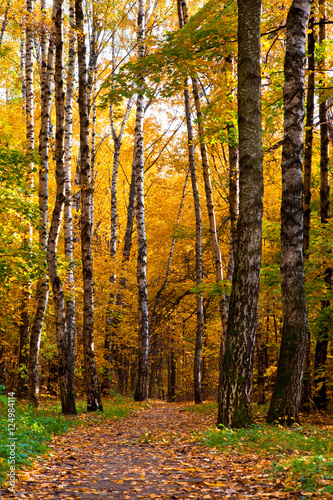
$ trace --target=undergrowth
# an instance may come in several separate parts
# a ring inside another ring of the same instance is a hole
[[[217,429],[211,429],[200,436],[202,444],[223,451],[243,454],[247,453],[270,457],[272,466],[267,472],[270,477],[275,479],[275,483],[288,491],[321,492],[323,499],[328,494],[333,494],[333,426],[329,425],[318,427],[306,424],[302,426],[287,428],[279,426],[270,426],[262,421],[262,416],[255,408],[255,413],[261,422],[247,429],[240,429],[234,430],[221,426]],[[217,410],[217,405],[210,404],[194,405],[187,409],[202,414]]]
[[[81,426],[88,426],[108,420],[120,419],[129,415],[136,409],[143,406],[128,398],[116,396],[114,400],[103,401],[104,412],[86,412],[86,403],[78,400],[76,404],[78,416],[62,416],[60,403],[52,401],[43,401],[39,410],[24,402],[20,402],[16,400],[15,409],[15,466],[16,471],[20,470],[23,466],[28,465],[32,462],[33,458],[46,452],[48,444],[54,435],[60,435],[66,433],[71,428]],[[0,394],[0,479],[4,481],[10,466],[8,462],[10,451],[8,444],[12,442],[9,435],[8,405],[6,396]]]

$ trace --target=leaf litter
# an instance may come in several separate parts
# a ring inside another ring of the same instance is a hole
[[[215,425],[215,415],[188,413],[183,404],[158,402],[136,412],[129,417],[121,420],[77,428],[65,435],[55,437],[50,446],[50,455],[35,462],[34,467],[18,474],[19,482],[15,495],[3,492],[3,499],[20,498],[72,500],[137,499],[158,499],[162,500],[185,499],[210,500],[219,499],[269,499],[316,498],[315,494],[285,492],[279,483],[268,476],[265,472],[271,466],[269,457],[251,454],[225,453],[199,445],[198,435]]]

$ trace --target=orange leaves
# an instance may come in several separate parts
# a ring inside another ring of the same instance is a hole
[[[129,418],[81,428],[65,436],[58,437],[53,443],[53,455],[33,470],[20,475],[20,493],[22,498],[33,498],[37,500],[58,498],[62,500],[85,500],[111,498],[121,498],[125,500],[154,499],[196,499],[215,500],[223,498],[237,499],[253,498],[257,500],[264,498],[288,498],[277,482],[271,485],[263,472],[269,465],[269,461],[254,455],[229,454],[226,456],[216,450],[209,450],[199,446],[193,437],[193,431],[199,432],[205,430],[212,417],[206,414],[200,415],[192,412],[184,411],[184,405],[158,403],[137,412]],[[142,435],[147,438],[142,442]]]

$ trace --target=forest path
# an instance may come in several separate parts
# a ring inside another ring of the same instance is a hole
[[[270,465],[268,459],[250,455],[226,454],[200,446],[193,438],[193,431],[202,431],[214,424],[213,418],[206,415],[198,415],[184,410],[184,405],[159,402],[144,410],[137,411],[128,418],[120,420],[77,429],[63,436],[55,438],[52,445],[53,456],[46,458],[39,463],[39,467],[29,472],[25,481],[21,481],[16,493],[16,498],[77,500],[128,499],[233,499],[296,498],[279,490],[266,481],[264,471]]]

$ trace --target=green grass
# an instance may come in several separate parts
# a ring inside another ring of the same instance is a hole
[[[195,404],[187,406],[185,410],[193,413],[204,414],[210,414],[217,413],[218,406],[217,403],[210,402],[206,402],[206,403],[199,405],[195,405]]]
[[[15,452],[15,463],[16,471],[31,463],[33,458],[46,452],[48,444],[54,435],[60,435],[65,433],[71,428],[79,426],[88,426],[129,416],[134,410],[143,406],[130,399],[118,396],[112,401],[103,401],[104,412],[86,412],[86,403],[81,401],[77,402],[78,416],[62,416],[60,403],[50,401],[42,403],[41,408],[37,410],[27,403],[16,401],[15,412],[15,423],[16,427],[15,432],[16,443]],[[0,479],[4,480],[9,469],[9,453],[8,416],[7,397],[0,394]]]
[[[333,426],[319,427],[308,425],[300,427],[286,428],[279,426],[270,426],[262,422],[262,414],[255,410],[255,415],[261,419],[260,424],[244,429],[233,430],[222,426],[218,429],[211,429],[198,437],[202,444],[228,453],[233,452],[241,454],[254,454],[271,458],[272,466],[268,472],[271,479],[273,479],[285,489],[291,491],[310,491],[321,492],[323,499],[326,493],[333,494]],[[204,405],[193,405],[187,409],[203,414],[214,410],[214,404],[206,404]]]

